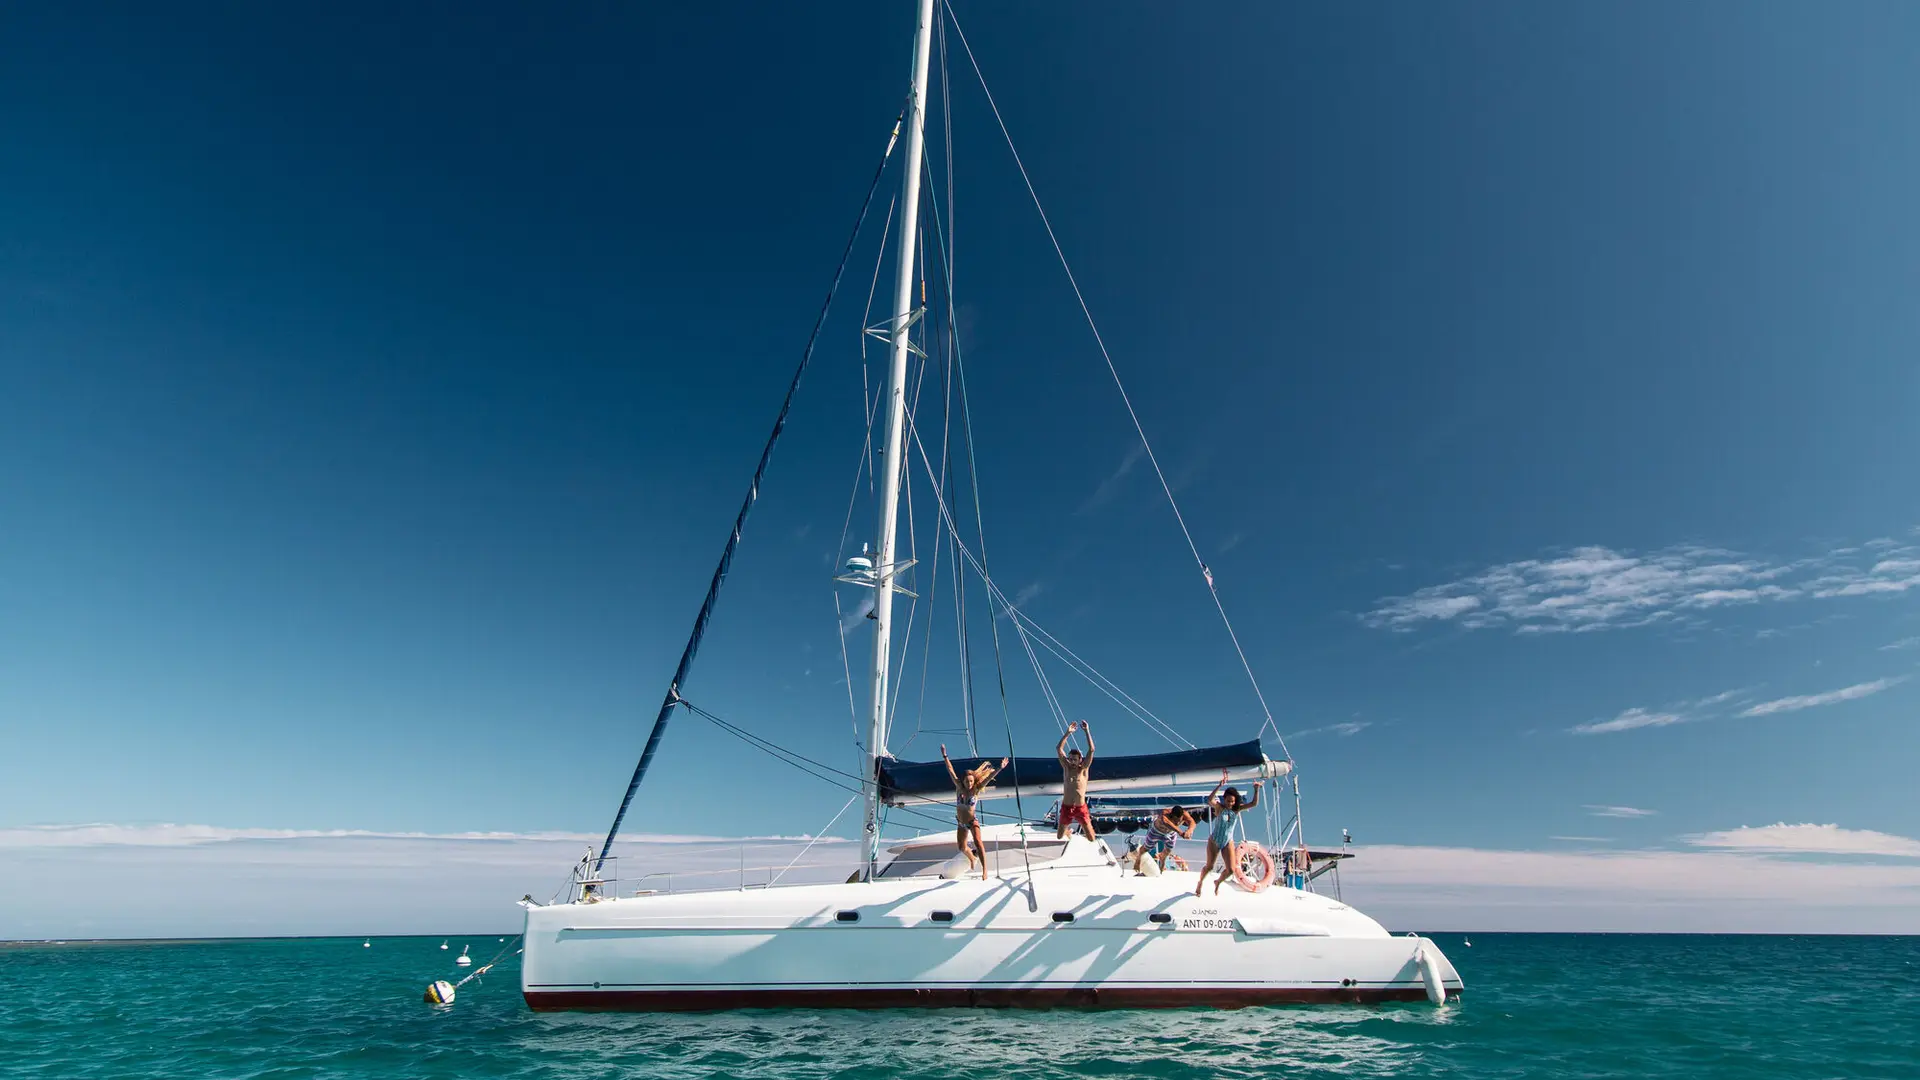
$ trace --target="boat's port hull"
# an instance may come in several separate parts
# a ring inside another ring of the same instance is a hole
[[[835,987],[789,988],[766,987],[686,990],[604,990],[525,992],[526,1004],[538,1011],[579,1010],[685,1012],[764,1009],[1007,1008],[1042,1009],[1088,1009],[1237,1008],[1259,1006],[1426,1001],[1426,992],[1422,986],[1397,985],[1376,987],[1174,986],[1152,987]]]

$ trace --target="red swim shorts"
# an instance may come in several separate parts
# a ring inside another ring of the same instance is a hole
[[[1095,836],[1094,827],[1087,807],[1084,803],[1068,806],[1063,806],[1060,813],[1060,820],[1064,825],[1069,827],[1076,821],[1080,823],[1084,829],[1086,836],[1090,839]]]

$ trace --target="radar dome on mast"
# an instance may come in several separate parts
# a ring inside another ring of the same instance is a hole
[[[863,543],[861,553],[848,558],[843,566],[844,574],[843,580],[848,579],[865,579],[863,583],[871,584],[871,578],[874,568],[874,563],[869,554],[869,545]]]

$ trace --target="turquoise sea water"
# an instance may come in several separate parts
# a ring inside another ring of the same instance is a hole
[[[502,947],[496,937],[437,939],[311,939],[0,947],[0,1077],[765,1077],[1431,1077],[1920,1078],[1920,938],[1474,934],[1435,935],[1467,980],[1470,995],[1459,1005],[1340,1006],[1168,1012],[810,1011],[697,1015],[533,1014],[520,1001],[513,959],[463,989],[451,1009],[423,1005],[420,994],[430,979],[460,977],[452,957],[469,944],[478,964]]]

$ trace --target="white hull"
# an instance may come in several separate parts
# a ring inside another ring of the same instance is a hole
[[[1047,868],[988,881],[918,878],[639,897],[528,908],[522,981],[526,1001],[535,1009],[588,1008],[690,1010],[749,1007],[1050,1006],[1159,1007],[1338,1001],[1417,1000],[1431,996],[1421,961],[1423,949],[1450,996],[1462,990],[1460,978],[1435,945],[1421,937],[1391,937],[1376,921],[1330,898],[1277,885],[1255,894],[1230,884],[1195,898],[1196,874],[1135,877],[1109,865]]]

